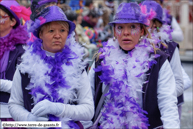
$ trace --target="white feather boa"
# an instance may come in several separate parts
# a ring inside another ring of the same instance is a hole
[[[82,61],[83,54],[84,50],[83,49],[74,39],[74,32],[67,40],[65,46],[67,45],[67,46],[79,57],[71,60],[72,65],[66,65],[65,62],[62,66],[63,71],[61,71],[63,76],[65,79],[67,85],[71,87],[67,89],[59,87],[57,90],[57,92],[60,98],[65,99],[64,104],[66,104],[70,102],[77,101],[77,96],[75,92],[75,89],[77,89],[81,88],[80,81],[82,72],[85,67],[86,63],[86,61]],[[43,60],[38,54],[34,53],[32,54],[33,49],[33,45],[31,46],[32,47],[28,46],[24,49],[26,50],[22,57],[22,62],[18,67],[18,68],[23,74],[27,72],[30,78],[30,82],[26,89],[30,90],[33,88],[40,86],[44,92],[45,91],[50,97],[52,97],[50,89],[45,85],[47,84],[51,84],[55,82],[51,81],[50,76],[45,73],[50,73],[52,67],[48,67],[51,66]],[[34,105],[36,104],[38,100],[43,96],[45,95],[40,93],[36,95],[38,96],[32,96],[34,101]],[[62,118],[62,124],[63,128],[68,127],[67,122],[71,119],[66,118]]]
[[[159,40],[164,43],[166,44],[172,41],[172,35],[171,34],[173,31],[169,25],[163,24],[162,27],[159,28],[159,32],[155,29],[154,28],[153,32],[151,31],[153,30],[149,29],[149,32],[151,32],[153,33],[151,33],[153,39],[155,39]],[[155,45],[161,46],[161,43],[159,42],[153,42],[155,43],[159,43],[157,44]]]
[[[114,71],[112,75],[108,75],[110,76],[110,80],[108,81],[102,81],[103,83],[110,84],[109,92],[107,98],[107,103],[103,107],[107,109],[102,113],[104,113],[102,118],[100,121],[102,128],[122,128],[127,127],[125,128],[140,127],[138,128],[144,127],[145,124],[142,121],[141,117],[136,113],[132,113],[132,104],[126,100],[127,97],[131,97],[136,101],[141,98],[138,94],[142,94],[142,90],[143,84],[148,82],[145,82],[146,76],[146,72],[150,69],[149,62],[154,62],[155,64],[155,58],[159,56],[159,55],[154,54],[150,54],[150,52],[152,53],[153,48],[149,41],[153,41],[150,39],[148,39],[144,37],[138,45],[136,45],[134,49],[127,54],[123,52],[124,51],[119,48],[119,44],[117,40],[113,41],[112,39],[108,40],[107,45],[102,49],[102,53],[99,57],[104,57],[103,62],[102,60],[101,65],[104,69],[106,67],[110,71]],[[123,82],[121,85],[117,84],[120,89],[120,94],[113,98],[113,102],[110,98],[111,94],[110,90],[114,91],[117,90],[116,88],[112,86],[113,83],[117,83],[118,82]],[[127,111],[131,111],[126,114],[126,117],[122,117],[119,115],[114,115],[116,114],[120,114],[123,110]],[[114,102],[123,102],[124,106],[120,107],[112,106],[116,103]],[[111,109],[111,113],[107,113],[109,109]],[[104,116],[107,116],[106,119],[104,119]],[[126,122],[127,126],[124,126]],[[103,70],[100,71],[104,72]]]

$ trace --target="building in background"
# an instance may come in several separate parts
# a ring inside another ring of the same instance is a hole
[[[181,60],[186,61],[193,61],[193,27],[193,0],[164,0],[164,5],[169,11],[170,9],[170,14],[176,18],[183,32],[184,36],[184,40],[181,42],[179,42],[180,46],[180,52]]]

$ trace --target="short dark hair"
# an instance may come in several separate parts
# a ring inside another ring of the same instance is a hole
[[[11,20],[15,19],[16,20],[15,18],[11,12],[6,8],[2,5],[0,5],[0,9],[1,9],[6,13],[7,13],[10,18],[10,20]],[[15,26],[12,27],[15,28],[16,28],[16,24]],[[18,21],[16,21],[16,22],[17,22]]]
[[[93,0],[86,0],[85,2],[85,6],[87,6],[87,7],[91,5],[89,4],[93,4]]]
[[[76,22],[77,20],[78,15],[72,10],[68,10],[64,12],[68,20],[73,21],[75,20]]]
[[[88,16],[91,16],[93,18],[99,17],[100,16],[98,12],[94,9],[92,9],[91,11],[90,9]]]

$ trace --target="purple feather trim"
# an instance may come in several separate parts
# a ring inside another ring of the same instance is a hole
[[[26,26],[22,26],[20,25],[16,28],[11,30],[8,36],[4,38],[0,38],[0,60],[3,55],[5,51],[11,51],[15,49],[15,45],[20,44],[26,44],[28,39],[29,39],[29,36],[27,31],[27,27]]]
[[[105,103],[104,108],[105,109],[102,113],[103,119],[102,121],[105,121],[105,124],[112,125],[109,127],[114,127],[113,124],[117,121],[122,121],[120,129],[121,128],[133,128],[140,129],[138,128],[147,129],[149,125],[148,123],[148,119],[145,114],[147,114],[147,112],[141,108],[131,94],[127,94],[131,89],[132,86],[130,86],[124,83],[123,80],[128,79],[127,71],[125,68],[124,71],[120,77],[122,79],[117,79],[114,75],[114,69],[117,66],[113,67],[109,64],[108,65],[105,57],[108,57],[110,53],[109,49],[113,49],[114,46],[110,46],[109,47],[107,43],[104,43],[103,48],[102,48],[98,51],[102,53],[99,58],[104,60],[100,63],[102,64],[93,70],[95,70],[95,72],[100,72],[102,73],[99,77],[102,83],[106,85],[110,85],[109,91],[105,96],[109,97],[108,101]],[[135,58],[135,62],[142,67],[148,63],[148,68],[151,68],[153,64],[157,63],[154,59],[150,61],[149,60],[143,61]],[[140,47],[144,48],[148,47],[148,49],[149,53],[153,52],[153,47],[150,47],[151,45],[148,39],[144,38],[141,44],[136,45],[136,47]],[[139,117],[133,117],[134,121],[138,124],[136,126],[126,120],[128,116],[128,114],[132,114]],[[139,78],[146,73],[142,72],[135,76],[135,77]],[[132,58],[134,49],[128,53],[131,58]],[[121,60],[126,64],[130,62],[126,59]],[[156,54],[155,56],[154,54],[154,58],[158,58],[160,55]],[[115,61],[114,65],[120,65],[120,63]],[[102,123],[100,127],[100,128],[104,128],[105,127]],[[149,57],[149,55],[147,54],[143,56],[145,57]],[[143,84],[148,83],[148,81],[144,81]],[[136,68],[136,64],[135,66],[134,64],[132,68]],[[120,95],[122,98],[118,99]],[[127,104],[131,105],[129,106],[129,108]],[[123,91],[127,91],[126,93]]]
[[[71,60],[76,59],[79,57],[76,53],[75,53],[67,46],[66,45],[62,52],[60,52],[56,53],[54,58],[50,56],[46,56],[46,54],[44,50],[42,50],[41,45],[42,40],[37,38],[33,42],[29,42],[28,45],[32,45],[30,46],[34,48],[33,49],[31,53],[32,55],[35,54],[39,55],[39,57],[47,63],[51,69],[50,73],[47,73],[48,76],[50,76],[51,81],[55,83],[50,84],[46,84],[46,85],[51,93],[51,95],[50,95],[43,90],[42,88],[37,86],[37,87],[31,89],[31,93],[30,94],[35,97],[36,97],[38,93],[39,93],[45,96],[38,98],[40,99],[36,101],[39,102],[45,99],[47,99],[50,101],[55,102],[59,102],[63,103],[64,101],[65,100],[61,99],[57,92],[57,89],[62,88],[70,89],[68,88],[72,87],[68,85],[64,77],[63,78],[63,73],[65,73],[65,72],[62,68],[62,66],[64,63],[72,65],[72,64]],[[53,121],[57,120],[58,122],[59,118],[52,115],[49,115],[49,120]]]
[[[73,121],[69,121],[68,124],[69,127],[75,129],[80,129],[80,127]]]

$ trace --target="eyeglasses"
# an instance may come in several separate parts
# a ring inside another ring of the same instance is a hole
[[[6,15],[2,16],[0,14],[0,19],[4,19],[9,17],[11,17],[5,14]]]

